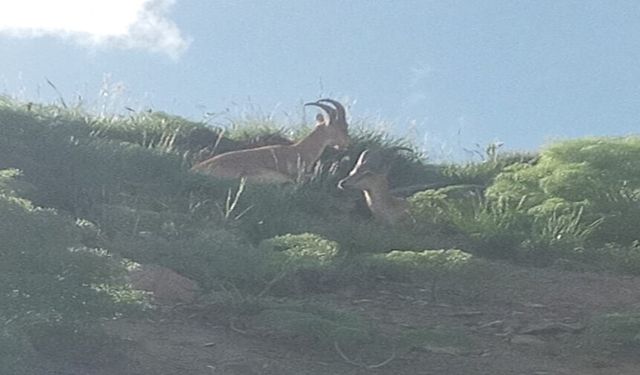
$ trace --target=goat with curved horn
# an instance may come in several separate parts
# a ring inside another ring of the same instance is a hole
[[[316,102],[312,102],[306,103],[303,105],[308,106],[315,106],[320,108],[324,110],[329,116],[329,121],[324,121],[326,125],[328,125],[335,121],[337,117],[337,113],[336,109],[332,108],[332,107],[325,104],[320,103],[320,101]],[[320,115],[321,116],[324,118],[324,116]]]
[[[322,109],[328,116],[328,120],[323,116],[316,117],[317,123],[312,132],[301,140],[291,145],[274,145],[236,151],[220,154],[193,166],[191,170],[220,178],[245,178],[252,182],[272,183],[285,182],[295,182],[303,174],[310,170],[327,147],[342,148],[349,146],[348,126],[344,107],[338,102],[332,99],[321,99],[315,102],[306,103],[305,106],[315,106]]]

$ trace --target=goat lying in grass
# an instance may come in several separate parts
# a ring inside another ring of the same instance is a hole
[[[323,116],[318,116],[318,121],[314,129],[307,137],[291,145],[274,145],[230,152],[221,154],[199,163],[192,167],[191,170],[221,178],[244,178],[252,182],[272,183],[295,182],[304,173],[310,170],[327,147],[344,148],[350,144],[345,109],[339,102],[331,99],[322,99],[315,102],[304,104],[319,107],[327,113],[328,119]]]

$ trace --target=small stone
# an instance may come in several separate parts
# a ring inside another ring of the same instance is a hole
[[[196,282],[179,274],[171,269],[161,266],[153,264],[143,264],[128,272],[128,277],[133,288],[146,291],[151,293],[155,302],[164,305],[172,305],[182,303],[190,303],[194,301],[200,288]]]

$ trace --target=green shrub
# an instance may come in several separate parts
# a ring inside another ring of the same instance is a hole
[[[269,253],[274,254],[278,268],[278,273],[267,285],[261,294],[265,294],[272,288],[276,289],[281,293],[297,293],[322,290],[327,287],[328,281],[336,268],[339,251],[338,243],[326,239],[318,235],[310,233],[289,234],[262,241],[260,248]]]
[[[54,107],[33,106],[29,111],[13,102],[0,102],[0,168],[14,168],[22,170],[26,180],[39,188],[27,196],[38,205],[58,208],[86,218],[91,215],[95,204],[114,204],[143,205],[147,208],[156,209],[179,203],[183,205],[188,195],[188,188],[196,179],[186,172],[186,161],[177,153],[192,146],[185,146],[181,149],[168,144],[166,133],[171,133],[172,142],[188,143],[193,131],[207,129],[203,126],[161,114],[142,114],[138,117],[105,119]]]
[[[236,211],[243,214],[232,226],[238,229],[254,243],[259,243],[263,240],[288,234],[314,233],[340,244],[340,251],[347,254],[388,251],[395,246],[412,247],[417,244],[427,246],[433,243],[428,236],[421,234],[413,234],[407,230],[394,230],[362,217],[349,217],[350,211],[346,209],[344,200],[330,192],[307,185],[295,186],[247,185],[239,199]]]
[[[333,215],[332,208],[339,204],[330,194],[320,191],[314,191],[308,187],[302,186],[248,185],[239,200],[238,212],[246,212],[238,222],[238,228],[244,232],[254,243],[258,243],[262,240],[290,233],[316,232],[315,228],[325,225],[327,218]]]
[[[451,164],[445,165],[442,169],[442,174],[449,184],[453,186],[460,185],[475,185],[481,187],[486,187],[492,184],[493,180],[506,168],[512,165],[521,164],[534,165],[538,156],[534,154],[520,153],[509,153],[505,154],[497,154],[488,156],[488,158],[482,162],[473,162],[462,164]]]
[[[2,171],[0,175],[0,283],[0,320],[2,327],[0,343],[0,357],[7,356],[22,358],[29,355],[30,346],[21,344],[27,340],[32,343],[45,338],[39,334],[46,334],[47,330],[34,328],[61,326],[66,327],[67,332],[86,327],[100,318],[111,318],[136,310],[141,306],[142,295],[130,289],[122,277],[126,271],[126,264],[110,255],[106,250],[88,247],[82,242],[83,237],[90,228],[80,227],[77,223],[53,210],[35,207],[28,201],[14,195],[16,171]],[[14,352],[9,350],[7,343],[15,340]]]
[[[435,302],[438,298],[438,289],[442,280],[464,271],[468,271],[472,256],[469,254],[457,249],[450,249],[448,250],[431,250],[417,251],[395,250],[385,254],[374,255],[374,259],[391,279],[395,279],[408,278],[413,281],[426,278],[430,280],[431,299]]]
[[[180,183],[185,175],[182,160],[179,156],[141,146],[85,136],[55,123],[38,122],[34,124],[22,124],[26,130],[34,130],[30,136],[26,136],[27,131],[13,133],[3,118],[0,110],[0,144],[6,141],[7,147],[0,147],[0,160],[4,161],[5,166],[22,170],[27,180],[39,188],[30,198],[39,205],[59,208],[77,214],[87,215],[94,203],[111,203],[140,197],[140,191],[145,189],[147,198],[154,195],[169,196],[174,195],[183,187]]]
[[[299,235],[287,234],[269,239],[262,242],[262,246],[265,251],[280,251],[286,261],[294,264],[298,267],[310,268],[321,267],[331,263],[338,254],[338,245],[336,242],[327,240],[315,234],[309,233],[297,234]]]
[[[508,200],[489,200],[477,195],[473,190],[465,194],[460,194],[460,189],[467,189],[463,187],[450,187],[436,190],[428,190],[415,194],[410,200],[412,213],[419,225],[432,224],[438,224],[461,232],[470,239],[472,250],[483,256],[516,259],[519,246],[531,232],[531,220],[521,208],[518,202],[513,203]]]
[[[471,237],[473,250],[480,254],[546,265],[558,258],[582,258],[583,248],[600,248],[607,243],[631,244],[637,235],[634,226],[640,219],[640,207],[637,202],[640,178],[633,166],[638,163],[635,158],[640,157],[640,140],[635,137],[620,138],[597,138],[560,142],[545,149],[534,163],[528,161],[505,164],[485,191],[469,189],[460,185],[417,193],[410,199],[414,216],[421,223],[436,223],[459,230]]]
[[[238,117],[230,120],[225,130],[225,137],[229,138],[235,141],[245,142],[249,142],[260,139],[264,137],[277,136],[284,138],[292,138],[293,136],[302,137],[312,130],[310,127],[303,127],[298,130],[297,134],[275,123],[271,117],[267,116],[258,116],[246,113]]]
[[[109,292],[117,290],[125,290],[124,285],[112,284],[112,277],[124,273],[124,265],[112,258],[105,250],[87,248],[80,243],[79,231],[73,222],[60,216],[53,211],[35,208],[27,201],[14,197],[3,195],[0,199],[0,236],[3,240],[0,246],[0,286],[5,302],[2,307],[2,316],[15,317],[14,323],[26,324],[33,322],[66,320],[81,321],[102,316],[111,316],[122,309],[114,301],[115,296]],[[135,294],[131,294],[120,303],[132,303],[136,301]]]
[[[628,244],[638,239],[633,226],[640,218],[640,208],[638,204],[640,185],[639,161],[640,155],[640,137],[587,138],[560,142],[546,148],[535,165],[521,164],[514,165],[507,169],[496,178],[495,182],[487,191],[487,196],[494,199],[498,198],[518,201],[526,197],[523,207],[535,218],[549,219],[549,213],[558,210],[564,210],[568,207],[575,211],[577,205],[583,210],[580,214],[583,228],[589,228],[589,233],[584,233],[586,240],[591,243],[600,244],[615,242]]]
[[[95,137],[125,142],[142,146],[146,148],[154,148],[178,152],[195,151],[215,144],[220,131],[211,129],[203,124],[190,121],[161,112],[142,112],[129,116],[95,117],[88,117],[87,125],[91,130],[91,135]]]
[[[153,263],[162,265],[196,281],[206,290],[235,289],[250,294],[258,293],[265,288],[266,283],[278,274],[279,266],[274,253],[263,251],[236,234],[228,230],[220,228],[210,228],[188,233],[179,233],[175,238],[165,238],[151,234],[143,236],[133,236],[119,235],[112,239],[111,246],[114,250],[127,257],[142,263]]]
[[[419,251],[395,250],[385,254],[376,255],[374,256],[385,260],[391,264],[399,265],[404,271],[430,274],[451,272],[460,269],[469,262],[472,256],[460,250],[455,249],[443,250],[429,250]]]

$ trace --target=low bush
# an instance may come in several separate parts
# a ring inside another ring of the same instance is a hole
[[[505,165],[485,191],[461,185],[416,193],[411,199],[413,213],[419,222],[436,223],[460,230],[472,240],[472,249],[479,254],[547,266],[559,257],[585,261],[583,249],[601,248],[608,243],[618,243],[625,247],[633,242],[636,231],[631,228],[639,219],[640,211],[635,203],[640,186],[637,182],[640,178],[630,165],[640,153],[640,143],[635,137],[586,139],[557,143],[544,150],[535,162],[518,162]]]
[[[112,316],[129,303],[137,302],[134,292],[128,297],[119,293],[116,301],[114,291],[126,289],[121,280],[119,285],[117,277],[125,272],[125,264],[113,257],[105,250],[85,247],[81,242],[80,230],[75,222],[51,210],[34,207],[30,202],[15,196],[4,193],[0,197],[0,236],[3,240],[0,246],[0,273],[2,294],[5,300],[1,315],[14,318],[13,323],[23,323],[66,320],[79,321],[98,316]],[[4,172],[4,178],[0,178],[0,182],[7,177],[8,172]]]
[[[468,272],[470,268],[472,256],[469,254],[457,249],[451,249],[447,250],[430,250],[418,251],[396,250],[390,252],[386,254],[373,255],[374,261],[377,265],[378,272],[390,279],[413,281],[427,279],[430,283],[430,297],[432,301],[437,301],[441,281],[446,281],[451,278],[456,277],[456,275]]]
[[[487,191],[487,196],[494,199],[506,199],[512,201],[519,201],[525,198],[522,208],[535,218],[549,219],[549,213],[556,213],[569,208],[575,217],[575,210],[582,210],[580,214],[582,226],[592,228],[583,236],[591,244],[601,244],[613,242],[628,244],[638,239],[637,232],[632,227],[640,217],[640,209],[637,203],[639,198],[640,178],[638,163],[640,156],[640,137],[588,138],[559,142],[544,149],[536,165],[524,164],[516,164],[508,168],[496,178],[495,182]]]
[[[532,220],[520,208],[518,204],[505,200],[488,200],[472,190],[460,195],[459,188],[443,188],[435,190],[428,190],[415,194],[410,200],[412,213],[419,225],[438,225],[443,226],[453,232],[460,231],[470,240],[471,249],[479,255],[497,258],[517,259],[519,246],[531,232]]]
[[[208,230],[203,230],[187,235],[179,235],[174,238],[164,238],[152,235],[146,236],[116,236],[111,241],[111,247],[120,254],[142,263],[152,263],[162,265],[198,282],[206,290],[218,290],[222,288],[240,289],[245,293],[258,293],[265,287],[265,283],[272,278],[278,271],[279,267],[274,258],[273,254],[261,250],[233,232],[223,229],[212,228]]]
[[[39,339],[38,334],[47,330],[35,330],[34,327],[49,327],[60,326],[69,327],[69,332],[83,327],[99,318],[110,318],[138,310],[142,305],[142,295],[130,289],[122,277],[126,271],[126,263],[102,249],[87,247],[82,241],[86,227],[82,228],[73,220],[58,213],[54,210],[35,207],[31,202],[17,196],[14,186],[18,173],[14,171],[1,171],[0,176],[0,283],[0,320],[2,324],[3,343],[15,339],[17,348],[29,349],[28,345],[22,345],[26,336],[31,344]],[[4,344],[0,344],[3,356],[8,349]]]

